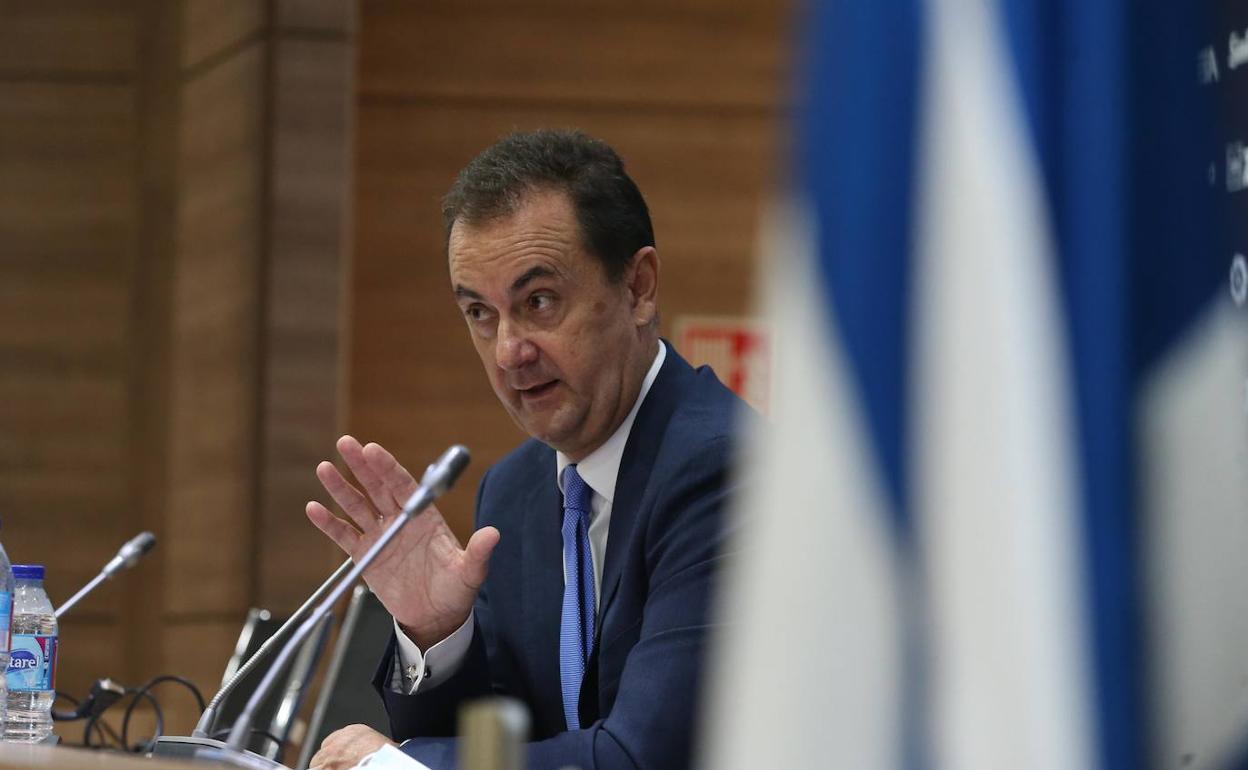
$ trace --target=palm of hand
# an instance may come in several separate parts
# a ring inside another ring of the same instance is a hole
[[[408,523],[364,574],[365,580],[383,604],[422,649],[446,637],[465,621],[486,574],[489,555],[498,539],[498,532],[490,526],[476,532],[463,549],[439,511],[431,506]],[[381,446],[372,443],[363,448],[355,439],[345,435],[338,443],[338,449],[364,491],[347,482],[332,464],[324,461],[317,469],[318,478],[356,527],[334,516],[321,503],[309,502],[306,512],[313,523],[355,559],[359,559],[380,537],[418,485],[409,473]]]
[[[464,550],[438,510],[432,507],[410,521],[364,575],[365,581],[400,624],[422,648],[427,647],[429,638],[435,643],[452,632],[466,619],[481,583],[475,579]],[[385,520],[372,533],[361,537],[361,545],[353,557],[358,557],[379,537],[389,520]]]

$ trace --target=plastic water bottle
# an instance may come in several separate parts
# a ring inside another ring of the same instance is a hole
[[[0,664],[6,672],[10,658],[11,640],[10,633],[14,592],[14,580],[10,560],[2,545],[0,545]],[[0,725],[4,724],[7,701],[6,677],[0,677]]]
[[[44,569],[43,565],[13,565],[12,571],[15,582],[12,617],[12,646],[6,674],[8,692],[6,717],[4,724],[4,740],[15,742],[40,742],[52,735],[51,707],[55,696],[55,673],[58,637],[54,609],[43,587]]]

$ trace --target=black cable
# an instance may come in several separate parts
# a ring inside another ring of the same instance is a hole
[[[88,718],[84,732],[83,746],[87,748],[100,749],[112,748],[119,749],[120,745],[119,737],[116,732],[108,723],[101,720],[99,715]],[[97,746],[91,743],[91,737],[93,733],[100,737],[100,742]],[[108,745],[111,738],[113,745]]]
[[[117,748],[119,744],[116,732],[106,723],[101,721],[102,712],[88,718],[84,729],[83,742],[83,747],[96,749]],[[91,739],[93,733],[101,737],[98,745],[92,744]],[[111,747],[108,742],[110,736],[115,743]]]
[[[113,743],[119,746],[121,745],[121,740],[119,735],[115,729],[106,721],[99,719],[97,721],[97,732],[101,732],[114,742]]]
[[[164,734],[164,718],[163,711],[157,699],[145,688],[139,688],[127,691],[133,696],[124,713],[121,728],[121,745],[124,750],[139,752],[144,751],[148,745]],[[135,709],[141,698],[145,698],[151,702],[156,722],[154,734],[151,739],[131,746],[128,740],[128,733],[130,721]]]
[[[158,700],[150,691],[158,685],[171,682],[179,684],[186,688],[194,698],[201,714],[206,705],[202,694],[196,685],[188,679],[174,675],[162,675],[153,678],[138,688],[124,688],[124,694],[131,697],[123,715],[120,735],[106,722],[101,719],[105,712],[118,701],[97,704],[98,711],[88,717],[83,735],[83,746],[89,748],[109,748],[108,742],[111,737],[117,748],[128,751],[139,752],[149,750],[154,741],[164,734],[164,713]],[[151,703],[156,723],[153,737],[131,746],[129,742],[129,725],[139,703],[143,698]],[[85,702],[64,693],[56,692],[56,697],[68,700],[81,710]],[[270,734],[263,731],[254,731],[265,735],[282,748],[283,743]],[[63,720],[76,718],[74,714],[61,715]],[[121,689],[118,685],[112,684],[114,694]],[[93,736],[99,736],[99,745],[93,743]],[[96,687],[109,680],[101,680]]]
[[[57,700],[68,700],[72,706],[78,707],[82,701],[67,693],[57,690],[54,693],[53,709],[52,714],[54,720],[61,721],[68,721],[75,715],[71,713],[57,712],[55,709],[55,704]]]
[[[108,748],[106,741],[111,738],[115,743],[119,742],[119,737],[115,730],[105,722],[99,721],[99,714],[88,719],[84,731],[82,745],[88,748]],[[53,706],[57,700],[66,700],[76,707],[81,705],[82,701],[67,693],[58,690],[54,692]],[[58,716],[62,722],[79,718],[71,714],[59,714],[54,713],[54,717]],[[93,732],[100,734],[101,743],[98,747],[91,744],[91,736]]]
[[[121,736],[117,735],[117,731],[112,729],[112,725],[101,719],[99,715],[89,721],[94,721],[96,734],[100,734],[100,741],[111,740],[114,747],[119,749],[121,745]],[[83,744],[86,745],[86,740]]]
[[[91,736],[98,717],[89,717],[86,722],[83,735],[82,744],[85,748],[98,748],[91,745]]]
[[[163,714],[160,710],[158,702],[150,692],[157,685],[170,682],[179,684],[187,688],[195,699],[200,713],[204,710],[206,704],[201,692],[193,682],[180,676],[172,675],[162,675],[153,678],[135,690],[136,696],[129,705],[123,718],[122,729],[122,735],[123,745],[129,750],[140,752],[148,751],[157,739],[164,734]],[[138,693],[151,700],[158,713],[157,728],[153,736],[147,741],[141,742],[132,747],[128,742],[128,724],[138,700]]]
[[[120,745],[120,737],[113,727],[106,722],[99,720],[98,715],[96,717],[88,718],[82,742],[83,747],[94,748],[103,748],[107,747],[104,742],[111,739],[115,745]],[[72,706],[79,707],[83,702],[71,694],[61,691],[55,690],[53,705],[59,700],[68,700]],[[70,721],[82,718],[71,713],[59,713],[53,712],[54,717],[62,721]],[[93,746],[90,739],[93,732],[101,737],[101,746]]]
[[[59,700],[66,700],[76,707],[80,705],[81,701],[75,697],[62,691],[55,690],[53,705]],[[95,725],[95,718],[88,719],[83,736],[82,745],[88,748],[92,748],[90,741],[92,729]],[[60,715],[61,721],[69,721],[75,718],[72,714]],[[54,717],[57,716],[54,712]]]
[[[179,676],[173,675],[161,675],[152,679],[137,689],[145,692],[162,683],[171,682],[181,684],[189,690],[197,702],[198,708],[201,713],[205,710],[206,704],[205,700],[202,694],[195,684],[189,680]]]

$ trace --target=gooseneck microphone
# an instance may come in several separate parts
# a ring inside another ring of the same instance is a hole
[[[200,748],[222,748],[225,744],[211,737],[216,731],[216,724],[221,706],[243,681],[277,650],[292,631],[296,629],[318,603],[350,569],[353,562],[348,558],[327,578],[281,626],[259,647],[209,701],[190,736],[163,735],[156,738],[151,751],[154,756],[184,759],[193,759]],[[272,763],[267,767],[280,768],[278,764]]]
[[[467,448],[457,445],[447,450],[434,464],[428,466],[416,490],[409,498],[399,513],[382,534],[308,616],[284,645],[234,723],[226,743],[222,744],[209,738],[197,737],[187,740],[197,744],[195,757],[213,760],[237,767],[260,768],[275,768],[281,765],[244,750],[244,746],[250,734],[256,711],[274,686],[281,672],[292,657],[344,593],[356,583],[363,573],[408,522],[447,490],[467,466],[470,456]]]
[[[54,611],[55,616],[59,618],[102,583],[124,570],[132,567],[156,545],[156,537],[149,531],[145,531],[136,536],[122,546],[117,553],[92,580]]]
[[[353,563],[351,559],[347,559],[326,579],[290,617],[287,621],[276,630],[215,694],[205,709],[192,733],[192,737],[208,737],[213,734],[217,713],[222,702],[236,689],[240,682],[256,669],[286,638],[307,616],[313,608],[325,595],[350,569]]]

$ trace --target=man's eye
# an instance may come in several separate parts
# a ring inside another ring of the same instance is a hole
[[[485,319],[487,315],[487,312],[485,308],[479,305],[472,305],[465,309],[464,313],[467,318],[472,321],[479,321]]]
[[[534,310],[545,310],[550,308],[553,304],[554,298],[548,294],[540,293],[529,296],[529,307]]]

